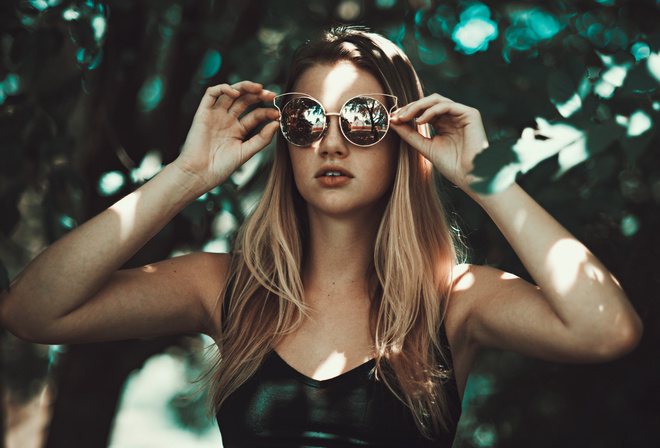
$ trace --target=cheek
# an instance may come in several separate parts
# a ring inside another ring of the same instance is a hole
[[[300,149],[295,147],[293,148],[289,147],[289,156],[291,163],[294,180],[294,183],[300,192],[301,181],[303,181],[305,174],[307,170],[306,165],[306,159],[304,155]]]
[[[386,146],[383,150],[384,157],[381,158],[380,170],[382,174],[386,175],[388,184],[390,185],[393,184],[395,173],[396,173],[399,161],[399,141],[385,141]]]

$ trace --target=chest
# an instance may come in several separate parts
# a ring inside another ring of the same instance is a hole
[[[281,358],[294,369],[308,377],[318,380],[326,380],[340,375],[368,361],[374,357],[373,339],[370,332],[369,321],[369,309],[368,304],[358,302],[346,305],[340,303],[322,310],[314,310],[310,315],[303,318],[302,323],[295,331],[284,336],[274,349]]]
[[[225,447],[270,446],[319,446],[436,447],[450,447],[460,412],[460,403],[453,384],[447,384],[451,413],[447,417],[452,423],[450,431],[441,434],[433,441],[424,439],[417,430],[409,410],[380,382],[373,375],[374,361],[370,361],[329,380],[317,380],[307,377],[291,367],[274,352],[266,356],[260,369],[232,395],[225,402],[218,413],[217,418]]]

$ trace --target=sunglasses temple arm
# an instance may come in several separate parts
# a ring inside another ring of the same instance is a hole
[[[392,99],[393,97],[394,102],[393,106],[389,109],[389,114],[391,115],[397,108],[398,110],[398,97],[393,95],[387,95],[390,96]]]

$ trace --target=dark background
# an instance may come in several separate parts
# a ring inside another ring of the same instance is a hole
[[[2,288],[44,247],[132,190],[177,156],[202,93],[208,85],[250,79],[275,90],[281,89],[292,50],[324,26],[340,23],[363,24],[387,36],[405,48],[429,92],[436,92],[481,110],[493,150],[477,161],[477,171],[488,178],[479,188],[497,190],[517,171],[519,184],[594,252],[619,279],[645,323],[645,336],[635,352],[615,362],[595,365],[566,365],[543,362],[504,352],[488,351],[480,356],[468,386],[456,447],[654,447],[660,444],[659,326],[660,176],[658,123],[660,114],[660,1],[504,1],[346,0],[338,1],[86,0],[3,0],[0,6],[0,284]],[[48,387],[52,420],[44,440],[48,447],[105,447],[125,378],[153,355],[169,350],[191,353],[202,344],[195,335],[53,348],[25,343],[1,329],[3,410],[10,416]],[[189,251],[226,249],[226,239],[258,195],[270,162],[269,151],[216,190],[187,207],[129,262],[132,267]],[[528,277],[520,262],[483,211],[459,190],[446,184],[447,199],[471,249],[471,262],[491,265]],[[172,407],[181,425],[194,431],[201,426],[200,402]]]

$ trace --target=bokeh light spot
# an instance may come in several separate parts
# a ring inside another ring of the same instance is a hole
[[[620,227],[623,235],[628,237],[633,235],[638,232],[640,226],[637,218],[633,215],[625,215],[621,221]]]
[[[441,42],[434,39],[420,39],[418,43],[418,52],[420,60],[424,63],[430,65],[435,65],[444,61],[446,56],[446,51],[444,46]]]
[[[489,42],[497,38],[498,34],[497,24],[490,19],[490,11],[487,6],[479,2],[462,2],[465,8],[460,15],[460,21],[454,29],[452,34],[452,38],[456,44],[456,50],[468,55],[487,50]]]
[[[238,222],[236,218],[233,213],[228,210],[224,209],[214,220],[213,225],[212,224],[214,235],[217,237],[226,237],[232,234],[238,227]]]
[[[207,79],[215,76],[218,72],[221,66],[222,62],[222,58],[219,52],[215,50],[208,50],[205,55],[202,62],[201,67],[201,74],[202,78]]]
[[[427,21],[427,26],[432,35],[437,38],[442,38],[446,36],[450,36],[454,27],[455,27],[456,21],[454,17],[453,11],[450,11],[450,8],[445,5],[438,8],[433,16]]]
[[[647,113],[641,110],[639,110],[630,115],[630,119],[628,125],[627,135],[633,137],[641,135],[647,131],[652,127],[652,123],[651,119]]]
[[[569,117],[579,110],[582,106],[582,101],[578,93],[575,93],[569,100],[563,103],[557,104],[556,103],[556,107],[559,113],[565,118]]]
[[[635,57],[636,61],[641,61],[639,60],[645,59],[649,57],[651,53],[649,45],[643,42],[639,42],[631,45],[631,54]]]
[[[216,253],[225,253],[229,251],[229,244],[225,238],[217,238],[207,242],[203,247],[203,252]]]
[[[139,167],[131,170],[131,177],[134,182],[139,182],[147,180],[156,175],[162,168],[162,158],[160,152],[156,150],[151,150],[146,154]]]
[[[70,21],[77,20],[80,16],[80,12],[72,8],[68,8],[70,9],[66,9],[63,13],[62,16],[66,21]]]
[[[490,11],[488,7],[484,4],[479,2],[473,1],[467,1],[462,3],[458,6],[463,8],[463,9],[459,16],[460,21],[468,21],[472,19],[479,19],[490,20]]]
[[[337,7],[336,11],[338,16],[343,20],[350,21],[356,20],[360,16],[361,12],[361,8],[360,4],[353,0],[345,0],[340,3]]]
[[[156,75],[149,78],[145,81],[140,90],[138,95],[138,99],[141,111],[146,113],[151,111],[157,107],[161,100],[163,95],[163,82],[160,76]]]
[[[529,17],[529,25],[536,35],[539,40],[545,40],[554,37],[561,29],[561,25],[557,19],[552,15],[536,9],[530,12]]]
[[[381,9],[388,9],[392,7],[396,4],[396,0],[377,0],[376,2],[376,6]]]
[[[107,24],[105,17],[100,15],[96,15],[92,20],[91,25],[94,31],[94,36],[96,41],[99,42],[104,38],[106,32]]]
[[[75,228],[77,224],[75,219],[67,215],[60,215],[59,219],[58,220],[61,226],[69,230]]]
[[[599,80],[596,84],[594,88],[594,92],[599,96],[606,99],[611,98],[615,90],[615,86],[603,80]]]
[[[473,439],[477,446],[485,448],[493,446],[496,441],[496,432],[495,427],[491,424],[482,424],[474,431]]]
[[[498,33],[497,28],[495,23],[489,20],[485,20],[480,18],[475,18],[468,21],[459,23],[452,34],[452,38],[456,44],[456,49],[461,52],[468,55],[487,50],[489,42],[497,37]]]
[[[55,6],[60,3],[60,0],[30,0],[30,4],[36,9],[40,11],[46,10],[50,7]]]
[[[18,75],[14,73],[9,73],[6,77],[2,82],[2,89],[6,95],[10,96],[18,93],[20,88],[20,79]]]
[[[125,178],[123,174],[117,171],[112,171],[103,174],[99,180],[98,188],[98,192],[103,196],[108,196],[112,195],[116,193],[124,186],[125,182]]]
[[[92,49],[80,48],[76,54],[76,59],[79,64],[83,67],[87,69],[92,70],[98,67],[103,58],[103,49]]]
[[[657,81],[660,82],[660,53],[652,53],[647,59],[647,67],[652,76],[654,76]]]

